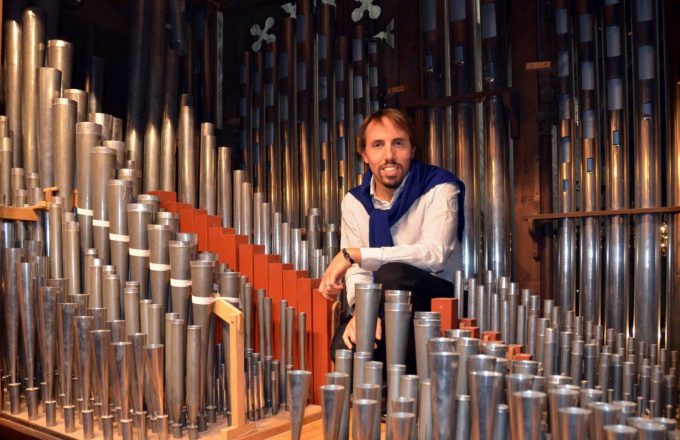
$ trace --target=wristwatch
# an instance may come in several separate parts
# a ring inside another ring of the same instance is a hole
[[[346,248],[343,248],[341,251],[345,259],[351,264],[356,264],[355,260],[351,257]]]

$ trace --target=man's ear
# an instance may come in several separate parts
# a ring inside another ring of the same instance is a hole
[[[410,157],[412,160],[415,156],[416,149],[414,146],[411,150],[411,154]]]

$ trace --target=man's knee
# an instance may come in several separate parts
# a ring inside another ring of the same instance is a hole
[[[403,263],[396,263],[387,263],[380,267],[373,277],[376,283],[382,284],[383,288],[388,290],[393,289],[403,289],[408,277],[407,274],[413,266]]]

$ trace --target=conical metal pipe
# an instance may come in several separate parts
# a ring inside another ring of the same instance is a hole
[[[59,368],[60,376],[60,389],[63,395],[62,403],[64,407],[73,405],[73,391],[71,378],[73,377],[73,365],[75,345],[75,339],[73,323],[73,318],[76,312],[77,304],[73,303],[59,303],[57,310],[57,325],[59,345],[59,358],[60,364]]]
[[[542,392],[528,390],[514,393],[517,408],[518,428],[518,439],[525,440],[538,440],[541,435],[541,418],[545,406],[546,394]]]
[[[369,440],[374,439],[373,421],[379,412],[379,402],[371,399],[358,399],[353,401],[353,421],[356,425],[356,440]]]
[[[191,325],[187,327],[186,346],[186,395],[187,417],[188,429],[191,437],[193,432],[195,437],[198,428],[198,419],[202,381],[201,378],[201,341],[203,332],[201,327],[197,325]],[[178,420],[173,419],[173,421],[178,422]]]
[[[422,379],[430,378],[429,373],[427,351],[427,342],[430,338],[439,336],[440,334],[441,324],[439,320],[433,319],[420,319],[416,318],[414,321],[414,329],[416,352],[416,367],[418,376]]]
[[[428,351],[428,369],[430,377],[431,389],[433,434],[435,439],[452,439],[456,431],[455,404],[456,383],[458,376],[459,354],[451,352],[436,352]]]
[[[206,377],[210,335],[209,330],[214,324],[211,325],[211,321],[215,319],[211,315],[212,305],[213,272],[215,265],[215,261],[207,261],[195,260],[190,263],[191,268],[192,290],[192,304],[193,322],[203,329],[201,333],[200,370],[201,371],[200,388],[200,402],[201,413],[203,413],[205,406],[205,397],[207,394],[207,382]]]
[[[337,434],[337,438],[341,440],[345,440],[349,438],[349,408],[350,396],[351,378],[349,374],[342,372],[338,372],[336,367],[336,372],[328,373],[326,375],[326,382],[330,385],[338,385],[343,387],[342,397],[340,404],[342,408],[340,416],[339,426]]]
[[[150,276],[151,298],[154,304],[160,304],[165,311],[167,303],[168,289],[170,279],[170,262],[168,245],[172,235],[172,230],[170,226],[162,225],[148,225],[148,235],[150,255],[149,262]]]
[[[587,437],[588,429],[588,422],[592,412],[591,410],[584,409],[576,407],[564,407],[559,409],[559,426],[560,438],[565,439],[582,439]]]
[[[168,412],[172,423],[173,437],[178,438],[177,433],[181,438],[181,421],[182,407],[184,403],[185,393],[185,382],[184,378],[185,368],[185,336],[185,321],[180,319],[168,321],[168,329],[166,341],[169,362],[165,366],[170,368],[167,375]]]
[[[35,388],[35,357],[37,324],[36,319],[36,298],[35,285],[33,279],[35,272],[35,263],[21,262],[15,265],[18,295],[19,314],[21,325],[21,336],[27,379],[27,389],[31,389]],[[12,315],[10,319],[16,320],[16,315]]]
[[[624,425],[608,425],[603,428],[605,433],[605,440],[631,440],[637,438],[637,429],[633,427]]]
[[[119,416],[121,424],[128,425],[131,423],[130,414],[130,398],[132,374],[132,343],[128,342],[112,342],[110,345],[113,364],[113,389],[116,402],[118,406]]]
[[[342,412],[344,407],[345,387],[338,385],[322,385],[320,388],[321,395],[323,428],[323,436],[324,440],[337,440],[338,438]]]
[[[57,350],[57,305],[60,289],[56,287],[41,286],[38,290],[36,309],[37,313],[38,339],[41,355],[41,369],[43,373],[43,379],[47,386],[47,394],[42,397],[45,403],[54,401],[54,382],[55,366]]]
[[[311,381],[311,372],[302,370],[292,370],[288,372],[287,389],[288,405],[290,413],[291,431],[291,438],[295,440],[299,440],[301,436],[302,426],[308,395],[309,386]]]
[[[431,401],[431,382],[429,378],[425,379],[421,379],[419,384],[418,409],[418,438],[432,438],[433,434],[433,428],[432,421],[433,419]]]
[[[76,343],[75,348],[77,356],[77,368],[80,393],[79,397],[81,413],[92,409],[90,406],[90,399],[92,379],[92,360],[91,356],[92,340],[91,332],[94,327],[94,318],[91,316],[76,316],[73,318],[76,335],[75,341]]]
[[[5,327],[4,331],[7,336],[7,345],[9,364],[7,367],[10,378],[10,382],[13,384],[19,381],[17,365],[19,340],[19,330],[20,320],[16,319],[20,312],[18,281],[16,270],[16,265],[21,262],[24,256],[24,250],[16,248],[4,248],[2,262],[3,266],[3,283],[5,288],[3,309]]]
[[[588,404],[586,408],[592,410],[592,415],[590,418],[589,430],[590,438],[597,440],[605,439],[603,428],[605,425],[618,424],[621,416],[621,407],[613,404],[601,402],[593,402]]]
[[[548,390],[548,396],[550,424],[550,432],[555,440],[561,440],[560,417],[560,408],[573,407],[578,406],[580,392],[574,390],[563,388],[554,388]],[[573,437],[568,437],[564,440],[567,440]],[[579,417],[577,414],[575,417]]]
[[[500,401],[501,395],[502,374],[489,371],[469,371],[469,381],[471,400],[471,431],[473,439],[490,439],[493,435],[494,422],[496,413],[496,409]]]
[[[392,438],[395,440],[409,440],[413,438],[411,433],[415,432],[416,427],[415,414],[410,412],[393,412],[388,418],[388,425],[392,432],[394,433]]]

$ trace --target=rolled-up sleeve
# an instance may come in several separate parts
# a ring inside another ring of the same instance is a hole
[[[362,221],[359,217],[357,210],[357,206],[352,206],[350,199],[344,197],[342,204],[341,248],[361,248],[367,244],[362,240],[359,227]],[[370,283],[374,280],[372,272],[361,267],[357,264],[353,264],[345,273],[345,283],[347,300],[350,307],[354,305],[354,285],[360,283]],[[366,220],[364,228],[368,226],[368,222]],[[359,205],[360,210],[364,208]],[[356,201],[354,205],[359,204]]]

